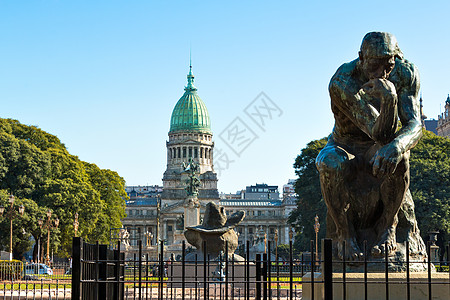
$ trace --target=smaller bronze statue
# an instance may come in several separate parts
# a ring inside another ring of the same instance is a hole
[[[217,258],[222,250],[225,254],[227,251],[230,258],[238,246],[238,238],[234,228],[245,218],[245,211],[240,211],[233,214],[228,218],[225,213],[224,208],[210,201],[206,206],[204,217],[202,224],[197,226],[188,227],[184,234],[188,242],[197,248],[198,259],[199,258],[203,257],[203,242],[206,241],[207,248],[205,249],[212,260]],[[191,260],[193,256],[190,252],[191,257],[186,257],[186,260]],[[235,260],[239,260],[240,256],[235,255]],[[226,245],[228,249],[226,250]]]
[[[198,190],[201,184],[200,180],[197,176],[197,175],[199,171],[199,167],[198,163],[195,162],[192,157],[191,158],[190,157],[187,165],[184,161],[182,166],[183,168],[183,172],[188,173],[189,178],[186,182],[186,186],[185,190],[186,190],[188,196],[197,196],[198,194]]]

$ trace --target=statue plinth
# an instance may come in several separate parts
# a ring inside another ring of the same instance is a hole
[[[198,199],[196,195],[191,195],[186,198],[184,205],[184,228],[190,227],[192,226],[196,226],[200,224],[200,204]]]

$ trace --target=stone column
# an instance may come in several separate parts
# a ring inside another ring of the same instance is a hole
[[[162,231],[161,235],[163,240],[166,240],[167,238],[167,222],[165,219],[162,223],[163,227],[162,225]]]
[[[287,224],[284,228],[284,234],[285,242],[283,243],[288,244],[289,244],[289,227]]]
[[[244,225],[244,242],[246,245],[248,238],[248,225]]]

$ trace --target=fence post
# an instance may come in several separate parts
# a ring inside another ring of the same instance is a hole
[[[81,268],[81,263],[83,248],[83,243],[81,237],[73,237],[72,256],[72,299],[81,300],[82,290],[82,286],[81,282],[82,276]]]
[[[261,254],[256,254],[256,294],[255,299],[257,300],[261,300],[261,272]]]
[[[163,294],[164,288],[163,290],[164,278],[164,240],[161,240],[160,243],[162,244],[160,244],[159,271],[159,287],[158,285],[159,290],[158,295],[159,299],[163,299]]]
[[[267,273],[268,269],[267,262],[267,253],[265,253],[263,254],[262,271],[263,289],[263,299],[266,300],[267,300],[268,292],[267,280],[268,278]]]
[[[121,243],[119,240],[117,243],[117,249],[112,251],[114,251],[115,268],[114,266],[115,279],[114,286],[114,291],[113,295],[114,299],[117,299],[122,300],[124,297],[123,293],[123,289],[121,289],[121,285],[120,281],[121,277],[121,262],[120,264],[121,254],[120,250]]]
[[[99,254],[98,260],[101,260],[97,263],[99,263],[99,268],[98,279],[101,281],[106,281],[107,277],[107,245],[99,245],[99,251],[98,256]],[[105,282],[99,282],[98,285],[98,299],[107,299],[107,293],[106,291],[107,287],[107,283]]]
[[[323,268],[324,288],[324,299],[327,300],[332,300],[333,298],[332,267],[332,240],[330,239],[323,239],[322,241],[323,261],[323,265],[322,270]]]
[[[289,299],[294,299],[293,296],[293,243],[291,239],[289,242]],[[313,266],[312,267],[313,269]]]
[[[138,262],[139,276],[138,274],[139,297],[139,298],[137,299],[142,300],[142,240],[138,240],[138,253],[139,257]]]

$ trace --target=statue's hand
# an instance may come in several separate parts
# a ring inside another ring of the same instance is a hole
[[[362,87],[363,90],[368,94],[374,97],[382,99],[390,99],[395,98],[396,93],[396,89],[394,85],[390,80],[377,78],[376,79],[372,79],[365,83]]]
[[[369,163],[372,165],[373,176],[380,177],[384,175],[389,175],[394,173],[396,169],[402,158],[402,152],[399,146],[394,142],[392,142],[382,147],[376,152],[374,156]]]

